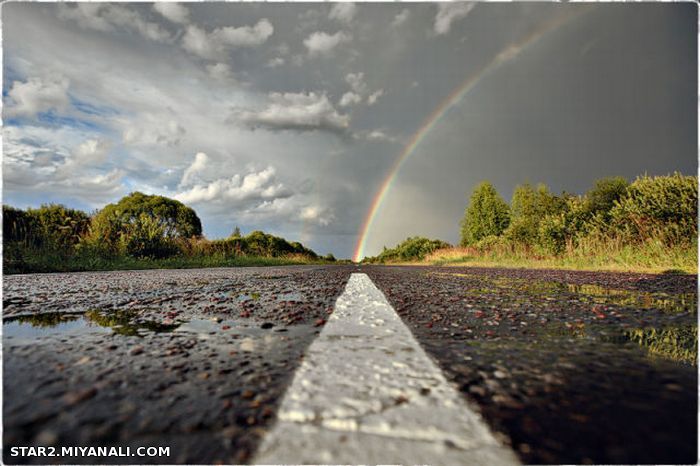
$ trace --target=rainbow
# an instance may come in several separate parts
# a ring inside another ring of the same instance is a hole
[[[424,121],[417,131],[413,133],[403,150],[394,162],[372,201],[370,207],[361,227],[359,237],[353,257],[353,262],[358,262],[364,257],[367,240],[378,213],[389,191],[401,168],[416,149],[451,107],[459,102],[487,75],[501,66],[517,57],[525,48],[534,43],[547,34],[587,10],[587,8],[582,8],[573,14],[564,14],[556,16],[543,24],[518,42],[510,45],[505,48],[492,59],[468,77],[436,107]]]

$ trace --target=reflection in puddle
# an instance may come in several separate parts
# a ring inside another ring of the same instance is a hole
[[[107,333],[111,331],[109,328],[105,328],[88,320],[83,315],[59,313],[49,313],[30,316],[22,316],[14,318],[5,318],[3,324],[3,338],[18,340],[33,340],[44,337],[55,335],[61,335],[72,336],[90,333]]]
[[[631,307],[639,309],[654,309],[669,313],[697,313],[697,293],[687,293],[671,294],[660,292],[648,292],[609,288],[592,284],[573,284],[551,281],[529,280],[514,278],[488,278],[476,275],[461,273],[429,272],[436,275],[453,276],[477,279],[481,283],[476,287],[469,287],[464,290],[471,294],[484,294],[508,292],[517,296],[527,295],[534,297],[542,296],[546,300],[561,300],[568,297],[583,302]]]
[[[661,329],[652,328],[628,330],[624,332],[629,341],[636,342],[640,347],[644,348],[649,356],[662,358],[693,365],[697,365],[698,349],[698,342],[697,325],[688,325]]]

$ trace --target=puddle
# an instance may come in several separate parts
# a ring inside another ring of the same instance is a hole
[[[74,336],[92,333],[108,333],[112,330],[101,326],[86,319],[83,315],[59,313],[50,313],[31,316],[25,316],[8,319],[4,319],[3,328],[3,339],[21,340],[28,340],[33,341],[40,338],[56,335]]]
[[[180,324],[167,325],[150,321],[134,321],[135,313],[130,311],[121,311],[108,313],[97,310],[91,310],[81,314],[55,313],[47,313],[28,316],[22,316],[4,319],[3,332],[3,337],[16,340],[30,340],[57,335],[73,336],[94,333],[114,333],[126,336],[142,336],[151,332],[159,333],[173,331]]]
[[[641,309],[652,309],[674,314],[687,312],[693,314],[697,313],[697,295],[693,293],[670,294],[661,292],[654,293],[650,292],[608,288],[592,284],[571,284],[549,281],[528,280],[513,278],[487,278],[470,274],[439,272],[432,272],[437,275],[453,276],[476,279],[479,283],[478,287],[466,288],[466,293],[475,294],[507,293],[522,298],[523,294],[548,301],[562,301],[569,298],[592,304],[602,304]]]

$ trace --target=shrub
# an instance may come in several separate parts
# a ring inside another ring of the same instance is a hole
[[[610,217],[610,212],[616,203],[626,194],[629,183],[625,178],[619,177],[607,177],[595,181],[594,186],[585,195],[586,200],[584,209],[586,213],[591,216],[600,215],[604,222],[608,222]]]
[[[685,176],[675,172],[673,175],[652,177],[645,176],[639,177],[628,187],[624,196],[616,202],[610,213],[611,219],[611,228],[631,239],[635,238],[646,239],[653,237],[668,242],[686,242],[697,236],[698,180],[697,176]]]
[[[126,254],[135,257],[165,257],[174,253],[173,240],[180,238],[200,237],[202,232],[201,222],[194,210],[177,201],[161,196],[151,196],[136,192],[122,198],[117,204],[108,204],[93,217],[90,234],[86,241],[96,247],[102,248],[107,254],[113,255]]]
[[[516,186],[511,203],[511,222],[504,234],[511,241],[529,246],[538,244],[540,237],[540,222],[549,215],[558,215],[566,209],[566,196],[557,196],[550,193],[545,184],[539,184],[536,189],[529,184]]]
[[[487,181],[482,181],[474,190],[472,194],[462,222],[461,231],[461,245],[466,246],[471,245],[488,236],[499,236],[508,226],[510,222],[510,208],[498,193],[491,183]]]
[[[390,249],[385,248],[378,256],[366,259],[367,262],[382,262],[422,260],[429,254],[438,249],[452,247],[447,243],[440,240],[432,240],[422,237],[409,237],[394,248]]]

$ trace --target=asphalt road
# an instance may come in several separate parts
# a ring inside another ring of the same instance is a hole
[[[244,463],[250,461],[260,443],[273,426],[281,400],[308,348],[325,324],[352,272],[368,273],[424,349],[471,406],[478,410],[499,440],[513,449],[523,463],[693,463],[697,462],[697,277],[491,269],[357,266],[299,267],[144,271],[6,276],[3,283],[4,457],[5,463]],[[10,457],[10,447],[31,445],[78,446],[171,446],[170,458],[60,458]]]

